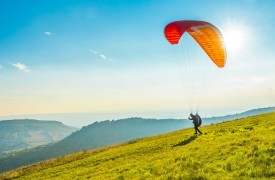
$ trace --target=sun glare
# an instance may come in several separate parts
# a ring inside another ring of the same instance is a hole
[[[229,23],[224,27],[223,36],[226,48],[229,53],[233,55],[233,54],[237,54],[244,50],[249,40],[249,32],[248,27],[241,23],[231,23],[233,22]]]
[[[224,32],[224,39],[225,45],[227,50],[235,54],[242,49],[245,45],[245,32],[242,31],[242,29],[236,28],[237,29],[231,28]]]
[[[245,41],[244,37],[244,33],[239,29],[228,29],[224,34],[224,39],[226,47],[229,51],[236,52],[241,49],[244,45]]]

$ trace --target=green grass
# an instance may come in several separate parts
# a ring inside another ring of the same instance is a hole
[[[23,179],[107,179],[275,179],[275,112],[208,126],[204,126],[200,128],[204,133],[203,135],[193,136],[194,130],[190,128],[152,137],[135,140],[122,144],[90,151],[81,152],[74,154],[46,161],[5,173],[0,175],[0,179],[10,179],[14,178]]]

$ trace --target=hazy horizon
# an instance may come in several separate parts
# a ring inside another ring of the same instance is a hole
[[[4,116],[0,116],[0,121],[4,120],[23,119],[50,120],[62,122],[64,124],[69,126],[81,128],[82,127],[93,123],[97,121],[111,120],[115,120],[128,118],[133,117],[149,118],[162,119],[170,118],[179,119],[187,119],[190,112],[188,111],[184,111],[180,112],[142,112],[120,113],[85,113],[60,113],[38,114],[26,114],[22,115]],[[251,110],[253,109],[244,109],[242,110],[232,110],[227,112],[229,113],[221,114],[216,113],[210,114],[201,114],[202,117],[205,118],[223,116],[236,114]],[[261,108],[267,108],[265,107],[258,107]]]

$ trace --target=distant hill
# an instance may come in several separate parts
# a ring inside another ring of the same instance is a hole
[[[226,121],[234,119],[242,118],[256,115],[261,114],[267,113],[270,112],[275,112],[275,107],[268,107],[264,108],[260,108],[249,110],[244,112],[231,115],[229,115],[218,117],[204,118],[204,120],[209,122],[212,121],[210,122],[221,121]]]
[[[24,119],[19,120],[6,120],[0,121],[0,156],[11,152],[33,147],[58,141],[68,136],[73,132],[77,130],[77,128],[70,127],[56,121],[43,121]]]
[[[186,129],[147,138],[133,140],[126,143],[89,151],[84,151],[35,164],[28,167],[24,167],[4,174],[0,174],[0,179],[11,179],[15,178],[24,179],[125,179],[274,179],[275,175],[274,153],[275,113],[273,112],[232,121],[213,125],[201,128],[205,131],[203,135],[193,135],[193,128]],[[113,122],[109,122],[111,126]]]
[[[64,139],[58,142],[15,153],[11,156],[5,157],[0,159],[0,172],[6,171],[12,169],[25,165],[44,160],[65,155],[84,150],[107,146],[139,138],[160,134],[185,128],[192,127],[193,125],[191,121],[182,119],[164,119],[160,120],[154,119],[132,118],[128,118],[126,119],[117,120],[110,121],[96,122],[90,125],[84,127],[80,130],[73,133]],[[275,111],[274,106],[269,108],[265,108],[257,109],[238,114],[220,117],[204,118],[203,121],[203,125],[207,125],[240,118],[262,113]]]

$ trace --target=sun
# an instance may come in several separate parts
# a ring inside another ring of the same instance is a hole
[[[249,40],[249,29],[244,25],[245,24],[233,22],[235,23],[230,22],[222,29],[224,29],[222,33],[227,51],[231,54],[238,54],[242,52],[245,48]]]
[[[237,52],[239,50],[244,46],[245,42],[244,33],[241,29],[237,29],[231,28],[232,29],[228,29],[224,34],[224,39],[226,47],[229,51]]]

